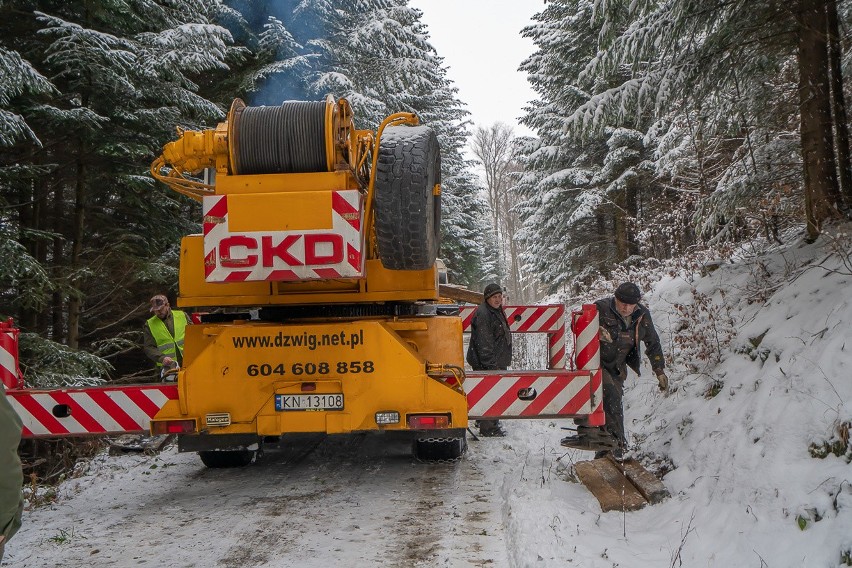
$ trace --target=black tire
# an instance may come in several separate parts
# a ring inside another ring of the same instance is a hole
[[[375,176],[374,215],[379,258],[385,268],[395,270],[426,270],[434,264],[440,246],[440,196],[434,196],[434,186],[440,183],[440,150],[435,132],[425,126],[394,126],[384,129],[381,139]]]
[[[415,437],[413,444],[413,454],[415,458],[421,461],[449,461],[456,460],[462,457],[467,449],[466,434],[465,430],[460,430],[453,435],[437,438],[429,437],[426,432]]]
[[[251,463],[255,456],[255,452],[251,450],[225,450],[221,451],[202,451],[198,452],[200,458],[203,464],[209,468],[234,468],[247,466]]]

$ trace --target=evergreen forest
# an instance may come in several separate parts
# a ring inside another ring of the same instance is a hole
[[[536,92],[521,120],[535,136],[516,136],[506,125],[474,125],[417,10],[405,0],[283,0],[266,3],[243,0],[0,0],[0,321],[12,317],[21,331],[21,364],[29,386],[50,387],[148,380],[155,374],[140,348],[150,297],[158,292],[176,297],[181,236],[201,231],[201,206],[153,181],[149,166],[176,129],[214,128],[237,96],[250,105],[276,105],[285,100],[322,100],[328,93],[352,102],[357,127],[375,129],[386,114],[412,111],[436,131],[441,146],[442,256],[454,282],[477,290],[495,278],[507,284],[515,301],[534,302],[554,293],[571,302],[591,286],[618,272],[710,251],[717,256],[749,239],[812,241],[834,231],[852,216],[852,175],[846,102],[850,94],[852,0],[548,0],[531,25],[518,30],[536,45],[521,67]]]

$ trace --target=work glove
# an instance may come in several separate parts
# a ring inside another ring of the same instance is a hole
[[[660,371],[656,374],[659,386],[660,391],[665,392],[668,390],[669,381],[667,376],[664,371]]]

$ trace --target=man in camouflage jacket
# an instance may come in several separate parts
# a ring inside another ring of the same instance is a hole
[[[644,342],[648,359],[657,378],[660,390],[665,392],[668,388],[668,379],[664,371],[665,365],[660,340],[651,318],[648,308],[640,304],[641,292],[633,282],[626,282],[619,286],[612,297],[601,299],[596,302],[599,318],[600,353],[603,379],[603,404],[606,417],[606,430],[616,438],[620,447],[613,451],[615,458],[620,458],[626,445],[623,410],[623,389],[628,367],[640,375],[640,343]]]

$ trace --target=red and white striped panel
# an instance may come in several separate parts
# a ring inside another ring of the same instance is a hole
[[[565,307],[561,305],[533,305],[529,306],[504,306],[504,312],[509,323],[510,329],[513,333],[547,333],[549,349],[549,368],[560,369],[565,367],[566,346],[565,341],[566,328],[565,321]],[[478,306],[464,306],[459,309],[464,332],[469,332],[474,313]]]
[[[0,380],[7,389],[14,389],[23,388],[23,376],[19,369],[18,358],[18,330],[14,326],[13,321],[10,317],[6,322],[0,322]]]
[[[605,414],[603,408],[602,372],[600,366],[600,353],[599,322],[597,308],[595,304],[584,304],[581,310],[573,311],[571,328],[575,336],[574,355],[574,361],[578,369],[585,370],[593,372],[591,384],[593,408],[589,418],[589,424],[595,426],[602,426],[605,422]]]
[[[586,416],[592,412],[590,382],[592,374],[588,371],[519,372],[506,371],[502,372],[467,372],[464,384],[471,419],[484,418],[504,419],[509,418],[533,418]]]
[[[150,421],[168,401],[178,399],[177,385],[146,385],[142,386],[108,387],[91,387],[74,389],[34,390],[20,390],[7,392],[10,402],[23,421],[23,438],[74,436],[98,434],[135,433],[148,432]]]
[[[357,190],[332,191],[331,208],[331,227],[297,231],[271,231],[229,232],[228,195],[203,197],[203,230],[206,282],[213,282],[313,280],[362,277],[364,272],[364,242],[361,226],[364,205],[361,193]]]

